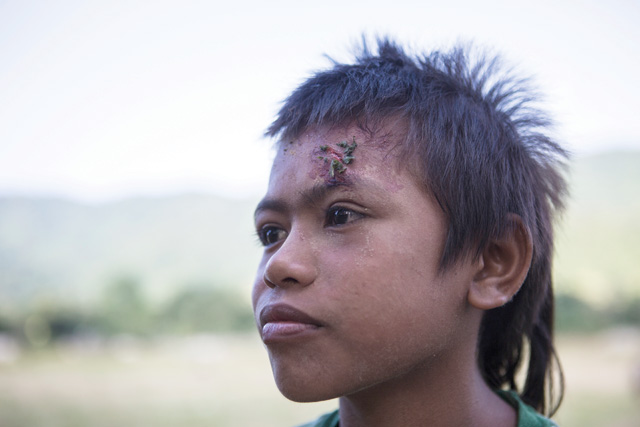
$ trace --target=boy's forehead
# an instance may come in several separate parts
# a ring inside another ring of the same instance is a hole
[[[381,145],[375,138],[365,134],[358,128],[348,127],[350,128],[324,129],[314,129],[306,131],[296,138],[279,142],[278,152],[273,164],[273,171],[284,168],[290,171],[302,169],[306,170],[310,178],[323,181],[329,184],[338,184],[348,182],[357,170],[361,173],[364,168],[380,161],[379,153]]]
[[[363,182],[362,179],[378,181],[388,191],[394,191],[404,186],[398,180],[398,176],[403,167],[399,161],[398,141],[388,132],[371,132],[356,126],[311,129],[301,133],[299,137],[279,141],[278,151],[273,165],[268,193],[272,194],[284,190],[283,183],[291,192],[300,190],[290,186],[295,182],[306,185],[321,184],[328,187],[350,187],[354,184]]]

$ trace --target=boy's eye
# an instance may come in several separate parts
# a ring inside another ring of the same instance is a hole
[[[336,207],[329,210],[327,214],[327,225],[332,226],[339,225],[343,225],[358,219],[362,218],[363,215],[352,210],[345,208],[340,207]]]
[[[287,233],[284,229],[272,226],[266,226],[257,231],[258,237],[263,246],[269,246],[274,244],[283,239],[287,237]]]

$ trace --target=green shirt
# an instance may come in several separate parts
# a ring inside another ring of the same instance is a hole
[[[536,412],[533,408],[524,403],[514,391],[503,391],[501,390],[497,392],[499,396],[517,410],[518,416],[518,420],[517,427],[558,427],[554,422]],[[300,427],[339,427],[339,413],[337,409],[336,411],[322,416],[315,421],[301,426]]]
[[[525,404],[520,398],[516,392],[512,391],[497,390],[497,394],[504,400],[517,410],[518,416],[518,420],[517,427],[557,427],[557,424],[553,421],[543,416],[537,412],[530,406]]]

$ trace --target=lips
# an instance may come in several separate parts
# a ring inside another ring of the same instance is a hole
[[[261,310],[260,315],[261,334],[263,340],[266,344],[296,338],[300,338],[316,331],[323,326],[320,322],[307,314],[291,306],[283,304],[276,304],[267,306]]]

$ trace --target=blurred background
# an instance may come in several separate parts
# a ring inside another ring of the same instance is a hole
[[[253,325],[249,294],[260,251],[253,233],[252,211],[265,189],[272,152],[262,133],[289,92],[314,71],[330,64],[324,54],[345,61],[362,36],[391,35],[415,51],[449,46],[456,41],[471,41],[499,52],[523,75],[532,75],[545,96],[544,106],[556,118],[555,136],[573,152],[570,180],[573,199],[557,227],[556,277],[558,346],[567,381],[565,402],[555,418],[563,426],[640,426],[640,107],[640,26],[640,3],[634,0],[513,2],[454,0],[447,2],[329,0],[312,4],[280,0],[268,2],[166,1],[0,1],[0,425],[5,426],[286,426],[304,422],[335,406],[335,402],[296,404],[282,398],[273,384],[267,357]]]

